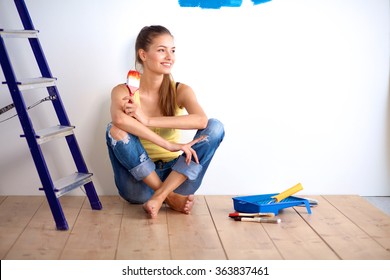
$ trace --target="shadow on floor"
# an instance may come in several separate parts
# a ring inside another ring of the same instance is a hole
[[[378,196],[364,196],[366,197],[362,197],[365,199],[376,207],[378,208],[389,215],[390,215],[390,197]]]

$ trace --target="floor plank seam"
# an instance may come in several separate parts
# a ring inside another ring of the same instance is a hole
[[[165,202],[163,203],[164,207],[164,212],[165,218],[167,229],[168,239],[169,257],[170,260],[172,260],[173,256],[172,251],[171,234],[169,231],[169,215],[168,206]]]
[[[7,200],[9,196],[3,196],[2,201],[1,199],[0,207],[4,202],[5,200],[6,202],[6,198]]]
[[[375,238],[362,227],[349,217],[343,213],[343,212],[339,210],[337,206],[333,204],[328,200],[325,198],[323,199],[325,199],[338,211],[349,221],[362,231],[365,234],[369,237],[376,243],[385,250],[388,251],[389,251],[389,249],[385,247]],[[383,212],[383,211],[375,206],[374,207]],[[359,197],[361,197],[360,195]]]
[[[225,257],[226,260],[229,260],[229,258],[227,254],[226,249],[223,243],[220,235],[216,225],[215,222],[213,215],[209,206],[209,204],[207,200],[206,196],[204,196],[204,199],[210,216],[214,226],[214,228],[217,234],[218,238],[219,241],[223,250]]]
[[[265,225],[262,225],[263,229],[269,238],[272,243],[274,247],[278,253],[282,260],[286,260],[285,259],[283,255],[276,244],[273,239],[270,235],[269,233],[264,226]]]
[[[385,250],[388,251],[390,251],[389,249],[383,246],[384,245],[380,243],[377,238],[374,237],[363,228],[357,224],[352,220],[347,217],[345,217],[349,220],[363,232],[368,236],[376,243]]]
[[[326,245],[337,257],[340,260],[342,260],[342,258],[332,247],[315,229],[315,228],[311,226],[303,216],[293,207],[294,209],[297,213],[302,219],[309,227]]]
[[[62,259],[64,252],[68,244],[70,238],[72,234],[76,224],[80,215],[84,205],[86,202],[86,197],[84,197],[84,199],[82,203],[81,204],[80,208],[78,210],[76,217],[75,217],[73,225],[68,229],[68,233],[69,232],[65,242],[64,241],[64,246],[62,248],[58,258],[59,260]]]
[[[171,240],[171,236],[169,224],[169,214],[167,209],[167,205],[164,202],[165,206],[164,209],[166,210],[164,211],[166,216],[166,224],[168,237],[168,241],[169,255],[170,260],[173,260],[172,247]]]
[[[118,258],[118,252],[119,244],[121,236],[122,231],[123,221],[125,213],[125,202],[121,200],[122,202],[122,211],[121,220],[119,226],[119,233],[117,238],[116,247],[114,255],[114,259],[117,260]]]

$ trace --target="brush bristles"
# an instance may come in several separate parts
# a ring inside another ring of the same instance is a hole
[[[130,70],[128,73],[127,78],[127,82],[128,86],[132,89],[131,90],[133,94],[136,90],[138,90],[140,82],[140,73],[134,70]]]
[[[129,77],[127,78],[131,77],[138,80],[140,79],[140,74],[139,72],[134,70],[130,70],[128,73],[127,77]]]

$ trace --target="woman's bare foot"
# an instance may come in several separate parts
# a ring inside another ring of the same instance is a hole
[[[145,211],[149,214],[152,219],[156,218],[159,211],[162,205],[158,200],[152,198],[143,204],[143,207]]]
[[[195,202],[195,198],[194,195],[190,195],[186,196],[178,194],[172,192],[166,199],[165,201],[168,205],[171,208],[176,211],[181,212],[189,215]]]

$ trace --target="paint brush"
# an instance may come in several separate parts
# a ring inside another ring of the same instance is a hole
[[[253,218],[247,217],[234,217],[234,220],[237,221],[251,222],[266,223],[273,223],[277,224],[281,222],[281,219],[276,217],[267,218],[261,217],[251,217]]]
[[[247,213],[235,212],[231,212],[233,213],[229,213],[229,217],[233,218],[238,217],[273,217],[276,215],[273,213]]]
[[[135,92],[139,89],[140,83],[140,74],[139,72],[134,70],[130,70],[128,73],[127,78],[127,82],[126,84],[129,90],[130,94],[130,96],[133,96]],[[130,104],[130,99],[129,102]]]
[[[284,199],[290,196],[303,189],[303,188],[300,182],[294,186],[282,192],[277,195],[270,197],[273,199],[267,204],[276,203],[274,202],[279,202]]]

